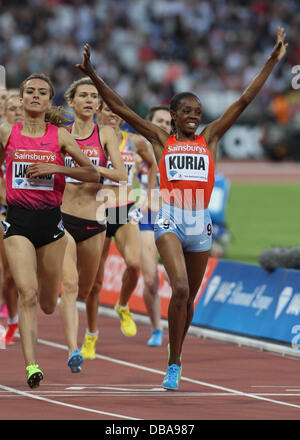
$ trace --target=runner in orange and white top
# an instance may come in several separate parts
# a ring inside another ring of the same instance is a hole
[[[214,176],[213,172],[218,142],[260,91],[274,68],[286,53],[285,33],[283,28],[278,27],[275,46],[261,70],[237,100],[216,120],[207,125],[202,131],[200,136],[195,135],[201,121],[202,106],[197,96],[188,92],[175,95],[170,102],[170,111],[172,118],[172,135],[166,132],[149,121],[145,121],[130,109],[118,94],[113,91],[95,72],[90,62],[90,50],[88,44],[84,46],[83,62],[76,66],[92,79],[99,93],[111,109],[143,136],[152,144],[161,175],[160,186],[164,203],[156,222],[156,244],[169,278],[172,291],[168,312],[169,336],[169,352],[168,367],[162,384],[164,388],[174,390],[178,388],[182,370],[181,364],[183,343],[193,317],[194,309],[194,300],[202,281],[210,252],[208,248],[211,240],[211,223],[207,209],[213,185]]]
[[[137,284],[140,271],[140,260],[139,233],[137,211],[135,204],[136,195],[132,188],[133,183],[134,161],[137,152],[147,164],[149,171],[149,198],[155,183],[157,168],[154,157],[149,150],[145,140],[140,136],[121,131],[120,126],[123,120],[110,110],[106,103],[102,101],[98,114],[99,124],[109,125],[113,128],[117,136],[119,144],[119,149],[122,155],[129,180],[124,184],[117,184],[105,178],[101,195],[106,199],[107,213],[107,227],[105,243],[97,276],[91,293],[86,302],[88,327],[82,352],[84,357],[93,358],[95,354],[95,342],[98,336],[97,321],[98,316],[99,294],[103,282],[105,262],[108,256],[112,236],[126,266],[122,279],[122,283],[119,300],[114,307],[120,318],[122,333],[127,336],[134,336],[137,330],[128,305],[131,295]]]

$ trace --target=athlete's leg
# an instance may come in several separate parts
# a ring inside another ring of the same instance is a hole
[[[189,296],[187,304],[187,314],[186,321],[181,343],[181,352],[184,340],[193,318],[194,312],[194,301],[197,293],[200,287],[205,271],[210,253],[210,250],[205,252],[184,252],[186,266],[187,270],[189,287]]]
[[[68,353],[70,356],[72,352],[77,349],[78,321],[78,312],[76,302],[78,295],[78,285],[77,256],[76,242],[70,234],[66,231],[67,243],[63,266],[61,299],[60,303],[59,310],[67,345],[68,345]]]
[[[96,333],[97,331],[98,312],[98,308],[100,300],[100,292],[102,288],[104,275],[104,269],[106,260],[108,256],[111,242],[111,238],[105,238],[104,243],[103,250],[101,256],[100,262],[94,283],[86,300],[86,309],[88,325],[88,329],[90,333]]]
[[[158,254],[154,239],[154,234],[152,230],[140,231],[141,265],[141,269],[143,274],[144,284],[143,296],[150,320],[152,328],[161,330],[160,313],[160,298],[158,292]]]
[[[185,258],[183,252],[181,243],[177,235],[170,233],[165,233],[156,239],[156,244],[163,263],[169,278],[172,292],[168,310],[169,341],[170,343],[170,354],[169,365],[174,364],[181,365],[180,356],[181,350],[181,346],[187,320],[187,305],[189,297],[189,287],[188,276],[186,268]]]
[[[19,327],[23,352],[26,365],[36,364],[37,319],[36,311],[38,296],[38,288],[37,267],[36,250],[30,241],[25,237],[16,235],[4,239],[4,246],[10,269],[15,283],[19,293],[18,305],[19,323]]]
[[[3,269],[3,295],[8,311],[8,325],[10,322],[10,320],[15,320],[17,324],[18,304],[18,293],[13,279],[11,273],[8,263],[7,258],[5,253],[3,235],[3,231],[0,227],[0,252],[2,261]],[[2,215],[0,219],[1,220]]]
[[[79,276],[79,298],[86,300],[88,297],[93,287],[96,278],[100,263],[103,248],[106,234],[106,231],[103,232],[96,235],[77,244],[77,264]]]
[[[39,300],[41,308],[46,314],[51,314],[55,311],[59,294],[59,292],[62,280],[64,256],[68,240],[65,234],[62,238],[39,248],[36,250],[37,260],[37,267],[39,296]]]
[[[126,266],[122,279],[122,284],[119,302],[119,306],[126,306],[131,296],[131,295],[137,284],[140,270],[140,257],[139,234],[138,224],[128,223],[121,226],[117,231],[115,235],[115,239],[116,245],[125,262]]]

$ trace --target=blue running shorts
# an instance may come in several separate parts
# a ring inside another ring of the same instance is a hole
[[[186,210],[164,203],[156,218],[154,227],[155,241],[162,235],[169,232],[173,233],[178,237],[182,244],[183,251],[190,252],[203,252],[211,249],[212,241],[212,223],[209,211],[208,209],[200,210]]]

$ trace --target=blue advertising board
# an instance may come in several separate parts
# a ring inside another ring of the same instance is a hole
[[[271,273],[259,266],[223,260],[219,261],[208,282],[195,308],[192,324],[249,336],[273,340],[291,344],[300,342],[300,270],[277,269]]]

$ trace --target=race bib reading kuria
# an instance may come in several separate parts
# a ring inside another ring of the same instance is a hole
[[[49,190],[53,191],[54,185],[54,174],[32,178],[26,178],[26,172],[27,168],[32,164],[37,163],[43,163],[56,164],[56,152],[51,152],[35,150],[16,150],[12,152],[12,189]]]
[[[208,155],[196,154],[169,154],[165,156],[165,160],[167,177],[169,181],[176,180],[190,180],[206,182],[208,181],[209,159]]]

